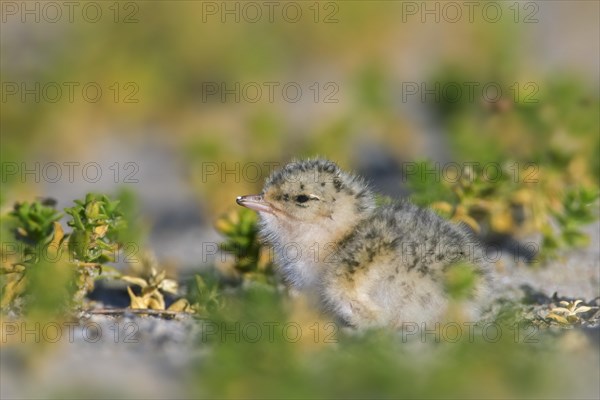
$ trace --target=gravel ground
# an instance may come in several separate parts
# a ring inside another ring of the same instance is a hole
[[[572,250],[562,254],[554,260],[540,265],[525,265],[521,263],[515,263],[514,257],[508,254],[502,257],[502,261],[497,268],[497,291],[500,296],[512,298],[521,298],[532,290],[550,297],[555,293],[560,297],[565,297],[592,301],[600,296],[600,223],[596,223],[584,229],[590,238],[590,244],[587,248]]]
[[[110,398],[116,396],[130,398],[161,399],[185,397],[184,389],[180,383],[189,361],[201,355],[193,352],[199,347],[192,345],[198,335],[199,324],[191,318],[175,320],[129,315],[117,317],[95,315],[88,318],[82,318],[79,324],[73,328],[61,323],[62,339],[55,345],[41,349],[44,354],[36,357],[33,365],[22,363],[29,358],[22,347],[6,346],[2,349],[1,399],[61,397],[81,397]]]

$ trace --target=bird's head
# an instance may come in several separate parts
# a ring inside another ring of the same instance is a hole
[[[356,223],[365,218],[371,213],[375,206],[374,198],[367,186],[361,179],[341,171],[334,162],[318,159],[293,162],[273,173],[267,180],[263,190],[259,195],[241,196],[236,199],[238,204],[259,212],[264,233],[280,239],[289,240],[308,235],[321,238],[341,235],[354,227]]]

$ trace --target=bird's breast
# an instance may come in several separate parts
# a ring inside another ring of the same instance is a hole
[[[290,284],[299,289],[304,289],[318,286],[325,270],[334,266],[336,255],[335,243],[321,243],[316,241],[311,243],[304,243],[297,241],[291,241],[282,245],[277,249],[276,254],[277,258],[276,262],[279,266],[284,277]]]

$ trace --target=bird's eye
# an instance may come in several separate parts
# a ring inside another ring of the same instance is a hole
[[[299,195],[295,197],[295,201],[299,203],[304,203],[308,201],[309,199],[309,197],[305,195]]]

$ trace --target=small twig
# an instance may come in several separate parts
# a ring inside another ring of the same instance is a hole
[[[190,313],[179,311],[165,310],[143,309],[119,308],[121,309],[104,308],[106,309],[98,309],[86,310],[85,312],[90,314],[101,315],[121,315],[129,313],[138,315],[143,314],[161,316],[174,316],[172,317],[183,315],[188,316],[192,315]]]

